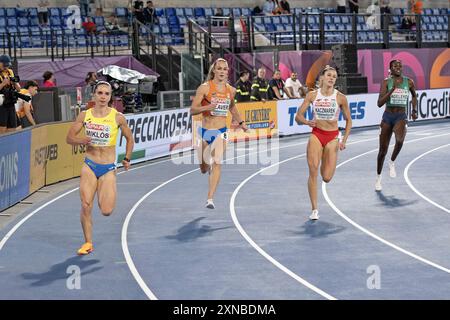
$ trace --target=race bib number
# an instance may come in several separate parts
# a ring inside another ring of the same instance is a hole
[[[397,87],[391,95],[390,99],[390,103],[394,105],[406,105],[408,100],[409,94],[408,90],[402,89]]]
[[[219,116],[226,117],[229,109],[230,104],[230,100],[229,99],[213,98],[211,102],[211,103],[216,104],[216,108],[215,109],[211,111],[211,115],[215,116]]]
[[[111,135],[111,127],[108,125],[99,124],[91,123],[85,123],[85,132],[86,136],[91,138],[91,145],[96,146],[108,146]]]

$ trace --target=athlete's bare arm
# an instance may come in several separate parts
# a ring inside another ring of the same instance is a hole
[[[74,145],[86,145],[90,143],[92,138],[88,137],[77,137],[77,136],[81,130],[82,130],[86,112],[82,111],[78,116],[75,121],[71,126],[69,130],[66,138],[66,142],[69,144]]]
[[[232,115],[232,121],[239,123],[243,122],[241,123],[243,124],[239,125],[244,131],[247,131],[248,129],[245,123],[242,119],[235,103],[234,102],[234,98],[236,93],[236,89],[232,87],[232,92],[231,101],[229,109]]]
[[[131,159],[134,146],[134,140],[132,134],[132,132],[128,125],[126,121],[126,119],[122,113],[117,113],[116,117],[116,121],[121,130],[122,134],[125,137],[126,141],[126,153],[125,157],[129,159]],[[130,162],[123,160],[122,163],[126,171],[130,166]]]
[[[295,121],[299,124],[303,124],[308,125],[311,127],[315,127],[317,125],[316,124],[315,120],[309,121],[304,117],[304,115],[308,107],[311,105],[315,98],[317,94],[315,91],[311,91],[313,92],[308,92],[300,108],[299,108],[295,117]]]
[[[387,85],[387,81],[385,78],[382,82],[380,89],[379,97],[377,103],[378,107],[381,108],[388,100],[396,88],[395,81],[394,82],[393,88],[389,91],[388,92]]]
[[[346,121],[345,131],[344,136],[342,142],[343,146],[340,146],[341,150],[345,149],[345,145],[346,143],[351,130],[352,124],[351,114],[349,108],[348,101],[345,95],[338,93],[337,99]]]
[[[201,84],[198,88],[196,92],[196,94],[193,100],[191,108],[191,115],[196,115],[201,113],[205,111],[209,111],[214,110],[216,106],[212,104],[207,105],[202,107],[201,103],[204,98],[208,93],[209,89],[209,85]]]
[[[418,118],[417,103],[418,103],[417,98],[417,94],[415,90],[415,85],[413,80],[409,79],[408,81],[409,85],[409,89],[412,95],[412,116],[413,120],[416,120]]]

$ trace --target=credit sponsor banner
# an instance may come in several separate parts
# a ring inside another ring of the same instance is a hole
[[[352,119],[352,127],[360,127],[378,125],[381,121],[385,107],[379,108],[377,107],[378,94],[361,94],[357,95],[348,95],[347,98]],[[426,90],[416,91],[418,103],[418,117],[417,121],[444,118],[450,116],[450,89],[435,89],[433,90]],[[280,135],[289,135],[310,132],[311,128],[303,124],[299,125],[295,122],[295,116],[299,107],[303,104],[303,99],[296,99],[294,100],[284,100],[278,101],[277,110],[278,108],[278,126]],[[408,120],[412,121],[411,113],[412,107],[412,98],[409,94],[408,115]],[[310,106],[305,114],[306,119],[313,120],[312,110]],[[339,127],[345,127],[345,121],[341,112],[339,119]]]
[[[450,88],[445,89],[439,89],[431,90],[417,91],[418,107],[418,120],[422,120],[437,119],[441,118],[450,117]],[[411,120],[411,112],[408,112],[408,119]],[[412,106],[411,100],[409,106],[409,111],[411,111]]]
[[[132,163],[140,162],[168,155],[172,152],[179,150],[179,151],[190,150],[192,147],[192,119],[188,108],[174,110],[130,115],[129,113],[125,115],[128,124],[131,130],[134,141],[135,142],[132,159]],[[117,161],[119,166],[125,156],[126,148],[126,139],[120,134],[117,141]]]
[[[0,211],[18,202],[24,198],[29,194],[30,146],[31,133],[30,130],[23,131],[1,137],[0,142],[1,146],[0,151]]]
[[[66,143],[66,139],[67,133],[72,123],[68,122],[64,123],[57,123],[46,126],[47,132],[47,139],[39,142],[33,151],[35,155],[36,164],[45,163],[45,169],[46,185],[75,177],[80,175],[81,168],[84,158],[84,152],[81,152],[81,147],[74,147]]]

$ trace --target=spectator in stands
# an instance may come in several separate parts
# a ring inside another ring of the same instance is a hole
[[[86,85],[85,90],[85,99],[90,100],[92,99],[94,91],[95,86],[97,82],[97,76],[96,72],[92,71],[90,72],[88,72],[86,77],[85,80]]]
[[[269,100],[282,100],[284,95],[285,94],[286,94],[288,98],[293,98],[290,93],[285,87],[284,81],[281,78],[281,73],[279,70],[275,70],[273,77],[270,81],[269,84],[268,94]]]
[[[18,120],[18,125],[19,125],[18,129],[33,126],[37,124],[34,118],[34,110],[31,101],[28,102],[20,98],[18,98],[16,105],[16,109]],[[32,97],[38,93],[38,84],[34,81],[28,81],[25,85],[23,89],[22,88],[19,93]]]
[[[105,25],[105,29],[106,33],[113,34],[119,34],[124,33],[120,28],[117,16],[113,14],[114,15],[111,15],[108,21],[106,21]]]
[[[17,127],[17,118],[15,110],[15,99],[13,95],[13,90],[17,91],[21,89],[19,84],[11,81],[11,78],[14,77],[14,71],[10,68],[11,64],[11,58],[7,55],[0,55],[0,92],[1,96],[0,101],[0,134],[7,132],[15,131]]]
[[[346,0],[337,0],[337,13],[346,13]]]
[[[153,2],[151,1],[147,1],[147,6],[143,11],[144,20],[146,24],[151,25],[158,23],[158,21],[155,8],[153,6]]]
[[[96,30],[96,25],[92,20],[92,18],[88,16],[87,18],[86,16],[86,21],[82,23],[82,27],[85,29],[87,34],[89,35],[93,35],[95,34],[97,29]]]
[[[255,16],[264,15],[264,14],[260,6],[255,6],[253,10],[252,11],[252,16]]]
[[[38,13],[38,17],[40,26],[47,26],[48,24],[48,10],[49,2],[46,0],[40,0],[38,4],[38,10],[37,8]]]
[[[423,4],[422,0],[415,0],[413,6],[412,11],[413,9],[413,13],[417,15],[421,15],[423,12]]]
[[[358,0],[349,0],[350,13],[354,13],[358,14],[359,12],[359,7]]]
[[[144,15],[143,14],[144,6],[144,2],[140,0],[136,0],[134,3],[133,8],[133,12],[137,20],[143,23],[145,23]]]
[[[380,12],[382,16],[381,19],[381,23],[382,29],[388,28],[384,24],[385,19],[384,14],[388,15],[388,17],[386,18],[389,23],[390,24],[392,20],[390,15],[391,13],[391,8],[389,7],[390,3],[390,0],[380,0]]]
[[[292,71],[291,76],[291,77],[286,80],[285,85],[286,90],[290,93],[291,97],[296,98],[301,98],[306,96],[307,90],[306,88],[302,86],[301,82],[298,80],[297,73]]]
[[[80,10],[81,16],[88,16],[89,14],[89,0],[79,0]]]
[[[290,5],[287,0],[280,0],[279,3],[279,5],[282,10],[282,14],[289,14],[291,13],[290,9]]]
[[[103,11],[102,0],[95,0],[96,16],[101,16],[103,15]]]
[[[252,83],[251,100],[252,101],[262,101],[264,102],[268,100],[268,90],[269,86],[268,82],[265,78],[266,73],[266,69],[262,67],[258,69],[258,72]]]
[[[212,25],[220,27],[227,26],[227,25],[224,14],[222,8],[216,8],[214,15],[212,19]]]
[[[263,7],[263,13],[266,15],[272,15],[276,7],[274,0],[266,0]]]
[[[250,93],[252,88],[252,84],[249,80],[250,75],[249,71],[242,71],[240,74],[240,79],[236,82],[235,86],[236,90],[235,99],[235,103],[245,102],[249,102],[250,100]]]
[[[43,75],[44,82],[43,83],[43,87],[49,88],[53,87],[57,87],[56,86],[55,80],[53,72],[49,71],[45,71]]]

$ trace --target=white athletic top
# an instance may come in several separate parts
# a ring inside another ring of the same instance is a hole
[[[338,92],[335,88],[331,96],[326,96],[322,95],[321,91],[322,90],[318,89],[316,97],[312,104],[314,116],[315,120],[338,120],[340,112],[339,106],[337,102],[337,94]]]

